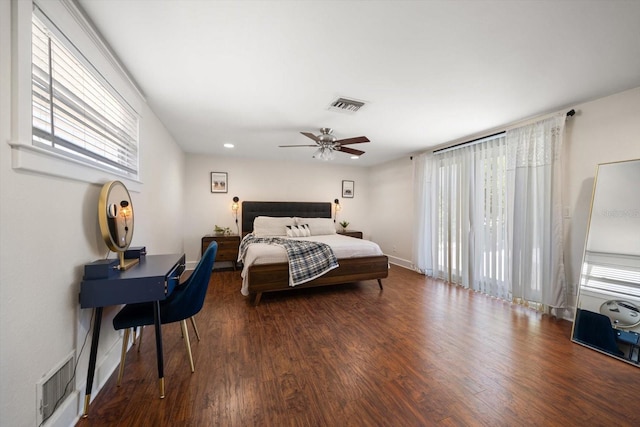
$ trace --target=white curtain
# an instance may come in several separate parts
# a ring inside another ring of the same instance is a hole
[[[491,138],[485,141],[434,155],[434,172],[433,201],[436,212],[432,229],[433,250],[435,254],[434,276],[494,296],[506,299],[510,297],[506,279],[507,270],[505,264],[506,251],[505,190],[505,138],[501,136]]]
[[[473,144],[429,155],[417,156],[414,165],[414,183],[417,211],[415,216],[417,236],[414,249],[416,270],[498,298],[538,303],[553,307],[565,307],[566,291],[563,261],[561,202],[561,171],[560,156],[565,116],[559,116],[508,131],[504,135],[491,137]]]
[[[416,210],[414,217],[414,225],[415,235],[422,237],[414,239],[413,258],[413,264],[415,269],[421,273],[429,276],[433,276],[432,228],[432,189],[433,159],[430,154],[422,154],[414,157],[413,162],[414,198]]]
[[[471,236],[473,247],[472,257],[473,263],[473,289],[500,298],[511,299],[510,289],[508,285],[506,219],[506,149],[505,138],[502,136],[471,147],[474,155],[474,177],[473,181],[475,188],[472,203],[473,214]]]
[[[507,149],[507,172],[508,230],[510,253],[510,267],[509,276],[514,298],[538,302],[551,307],[566,307],[566,284],[563,257],[563,237],[561,197],[561,155],[565,119],[565,115],[557,115],[548,119],[515,129],[506,131]]]

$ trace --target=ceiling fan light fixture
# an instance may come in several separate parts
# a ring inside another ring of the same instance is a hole
[[[330,147],[326,146],[322,146],[314,153],[313,158],[319,159],[324,161],[333,160],[335,156],[334,151]]]
[[[279,147],[287,148],[288,147],[314,147],[316,150],[312,157],[322,160],[334,160],[336,150],[352,156],[351,159],[356,159],[366,152],[353,148],[349,145],[371,142],[366,136],[362,136],[343,139],[339,139],[332,134],[332,128],[320,128],[321,134],[317,135],[309,132],[299,132],[314,141],[316,145],[280,145]]]

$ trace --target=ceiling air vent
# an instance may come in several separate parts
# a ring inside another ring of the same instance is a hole
[[[351,99],[343,98],[339,98],[332,102],[329,107],[329,110],[337,111],[341,112],[354,113],[356,112],[366,104],[364,102]]]

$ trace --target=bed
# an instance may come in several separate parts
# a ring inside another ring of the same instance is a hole
[[[250,245],[246,252],[242,273],[243,282],[242,293],[247,296],[254,305],[259,305],[263,293],[340,284],[369,280],[377,280],[379,288],[383,289],[381,279],[388,277],[388,260],[376,243],[341,235],[333,234],[328,236],[301,237],[300,240],[317,240],[329,244],[334,250],[339,266],[316,278],[294,287],[290,286],[289,267],[285,250],[277,247],[263,248],[268,253],[264,254],[253,253],[260,245]],[[332,204],[321,202],[258,202],[244,201],[242,205],[242,237],[254,232],[254,221],[259,217],[308,219],[310,223],[313,218],[324,218],[325,223],[332,218]]]

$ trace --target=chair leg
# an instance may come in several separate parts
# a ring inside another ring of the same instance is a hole
[[[131,331],[127,327],[124,331],[123,343],[121,353],[121,358],[119,370],[119,373],[117,381],[117,386],[119,387],[120,386],[124,371],[124,366],[125,362],[128,343],[129,337],[129,332]]]
[[[195,333],[198,341],[200,341],[200,337],[199,333],[195,320],[195,316],[192,316],[190,319]]]
[[[141,326],[140,329],[139,339],[138,343],[138,347],[137,350],[139,354],[140,352],[142,342],[144,327],[145,326]]]
[[[180,322],[181,326],[182,332],[187,350],[188,355],[190,364],[191,371],[192,373],[195,371],[190,344],[189,336],[186,321],[187,320],[183,320]]]

